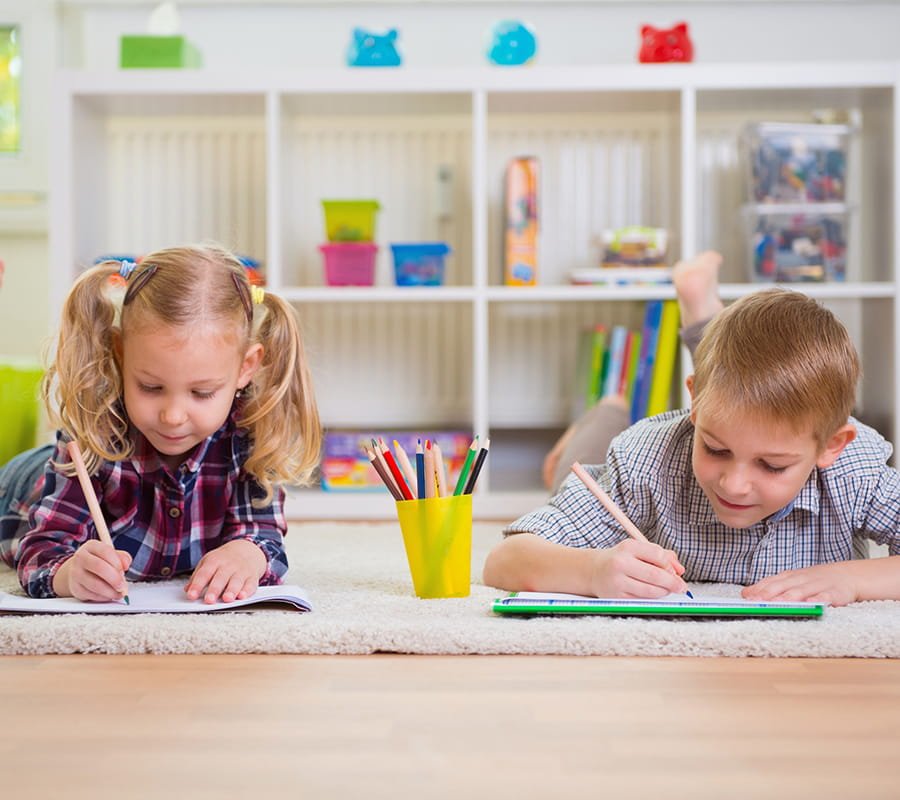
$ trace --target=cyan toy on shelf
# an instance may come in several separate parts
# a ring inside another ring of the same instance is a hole
[[[519,66],[529,63],[535,57],[537,46],[536,37],[531,29],[519,20],[505,20],[496,24],[492,30],[492,38],[487,56],[492,63],[502,66]]]
[[[402,59],[395,45],[398,36],[397,29],[390,29],[386,34],[378,35],[361,28],[355,28],[352,33],[351,41],[347,54],[347,65],[353,67],[396,67],[401,65]]]

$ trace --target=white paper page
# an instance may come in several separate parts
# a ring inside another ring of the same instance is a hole
[[[517,592],[513,600],[527,600],[540,601],[553,600],[580,601],[585,604],[606,605],[660,605],[700,607],[704,606],[725,607],[731,606],[768,607],[816,607],[818,603],[776,601],[772,602],[749,600],[742,598],[709,596],[689,598],[683,594],[670,594],[658,599],[600,598],[562,593]]]
[[[289,603],[301,610],[311,610],[311,605],[304,591],[298,586],[290,585],[258,587],[256,593],[249,598],[229,603],[206,604],[200,600],[193,601],[188,599],[184,592],[185,581],[168,581],[157,583],[128,583],[129,605],[124,602],[100,603],[84,602],[70,597],[60,598],[36,599],[0,592],[0,612],[55,613],[87,613],[110,614],[133,613],[192,613],[227,610],[264,602],[279,601]]]

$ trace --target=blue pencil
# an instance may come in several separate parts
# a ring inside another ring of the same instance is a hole
[[[417,495],[418,499],[425,499],[425,473],[424,454],[421,439],[417,439],[417,443],[415,456],[416,460],[417,490]]]

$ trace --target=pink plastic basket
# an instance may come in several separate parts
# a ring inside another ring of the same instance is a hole
[[[369,286],[374,285],[375,259],[378,248],[377,245],[367,242],[333,242],[320,245],[319,249],[324,255],[325,281],[327,285],[338,286],[346,285]]]

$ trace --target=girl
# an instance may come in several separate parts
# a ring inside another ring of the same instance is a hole
[[[127,580],[158,579],[191,572],[185,591],[191,599],[229,602],[252,595],[258,585],[278,583],[286,571],[282,483],[306,483],[320,456],[321,430],[297,320],[288,303],[251,285],[239,260],[219,246],[193,246],[163,250],[146,256],[139,265],[106,261],[81,274],[65,302],[56,356],[43,381],[43,399],[58,430],[56,443],[15,457],[0,473],[0,557],[17,567],[21,585],[33,597],[70,596],[89,601],[110,601],[123,597]],[[116,549],[98,541],[83,493],[65,449],[69,439],[79,442]]]

